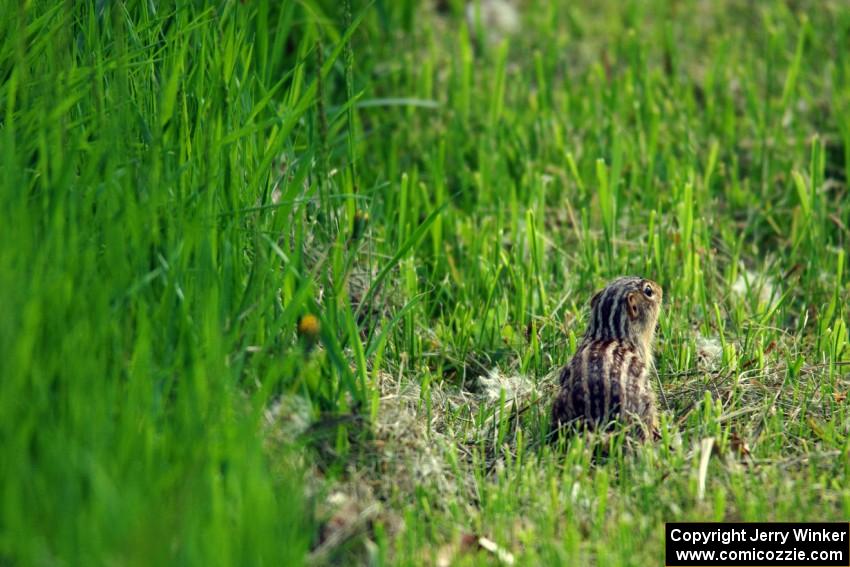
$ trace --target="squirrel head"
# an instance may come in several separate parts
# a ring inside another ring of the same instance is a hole
[[[643,348],[647,354],[651,351],[651,346],[663,298],[663,291],[659,284],[649,279],[631,276],[617,278],[591,298],[591,315],[585,338],[595,340],[627,340]]]

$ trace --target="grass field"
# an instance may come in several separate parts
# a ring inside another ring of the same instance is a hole
[[[51,565],[543,564],[663,565],[665,520],[847,520],[850,515],[850,368],[847,255],[850,232],[850,8],[844,1],[518,1],[515,22],[489,23],[489,0],[468,11],[464,1],[233,1],[178,3],[33,0],[6,4],[0,18],[0,566]],[[584,330],[589,297],[609,280],[624,273],[652,277],[666,289],[653,380],[663,412],[661,441],[632,450],[617,436],[604,456],[594,440],[579,436],[556,446],[545,443],[554,371],[568,360]]]

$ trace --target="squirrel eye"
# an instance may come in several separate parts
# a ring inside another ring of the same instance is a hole
[[[648,284],[647,283],[644,287],[643,292],[646,296],[651,298],[652,297],[654,292],[653,291],[652,287]]]

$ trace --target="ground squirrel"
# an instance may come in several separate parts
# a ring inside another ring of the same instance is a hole
[[[553,404],[551,421],[553,434],[563,425],[574,424],[595,428],[608,425],[617,420],[634,427],[639,437],[644,439],[658,427],[655,395],[648,379],[649,370],[652,365],[652,344],[662,300],[662,288],[654,281],[637,277],[620,277],[591,298],[591,317],[585,334],[572,359],[563,369],[560,376],[560,390]]]

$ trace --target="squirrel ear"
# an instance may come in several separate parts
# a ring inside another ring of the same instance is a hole
[[[605,290],[600,290],[593,295],[590,302],[591,308],[591,309],[595,309],[598,302],[601,297],[602,293]]]
[[[638,314],[638,299],[639,293],[634,291],[627,293],[627,303],[629,315],[631,320],[637,319]]]

